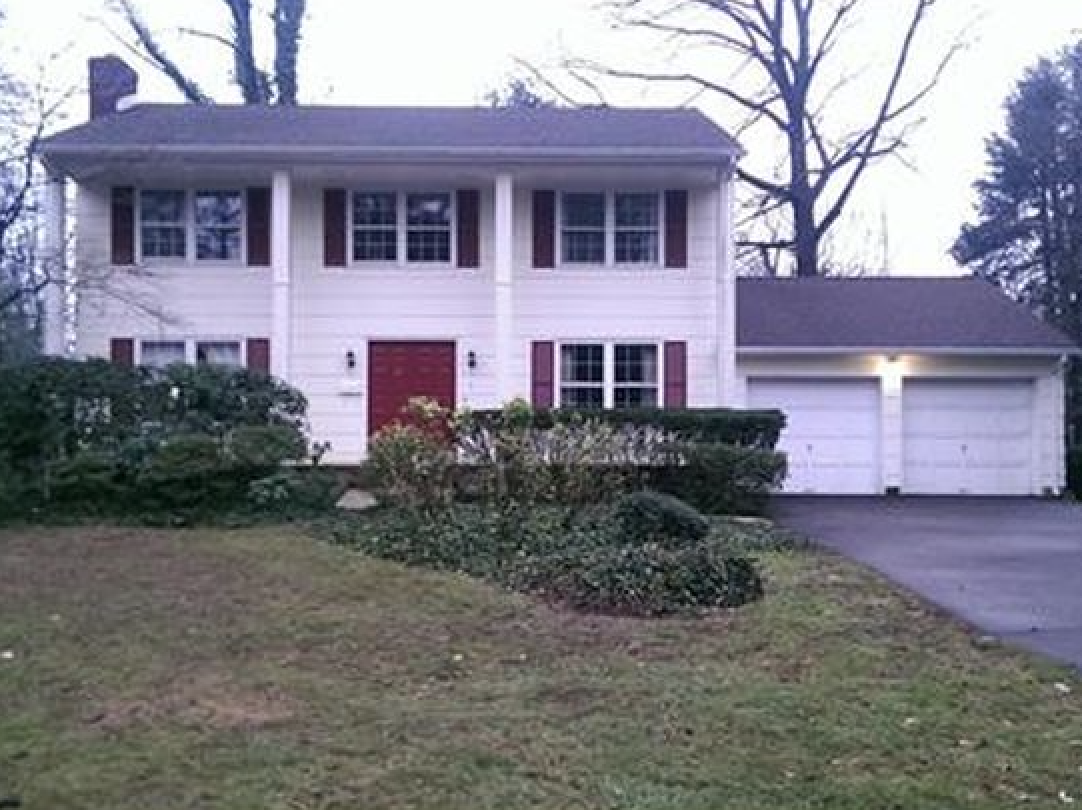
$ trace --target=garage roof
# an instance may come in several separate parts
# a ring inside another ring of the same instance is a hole
[[[1012,300],[987,281],[973,277],[945,278],[875,278],[745,278],[738,281],[737,345],[740,350],[850,351],[915,349],[947,352],[1028,353],[1071,353],[1079,350],[1065,335],[1034,317],[1024,306]]]
[[[47,158],[151,152],[177,155],[228,154],[251,157],[265,153],[313,156],[330,153],[361,157],[401,156],[541,158],[583,157],[666,158],[726,162],[742,155],[739,142],[700,112],[689,109],[569,108],[383,107],[138,104],[126,110],[104,116],[46,138],[41,149]]]

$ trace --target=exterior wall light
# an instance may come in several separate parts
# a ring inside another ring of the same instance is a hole
[[[351,349],[347,351],[345,357],[346,361],[346,365],[349,370],[352,370],[356,368],[356,353]]]
[[[476,370],[478,364],[478,360],[476,352],[472,350],[467,352],[467,365],[468,369],[472,371]]]

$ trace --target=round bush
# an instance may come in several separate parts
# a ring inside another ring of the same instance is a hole
[[[638,547],[601,550],[579,560],[577,565],[566,566],[557,589],[559,594],[578,609],[638,616],[658,616],[710,608],[736,607],[758,599],[763,595],[762,579],[752,559],[728,555],[723,549],[711,545],[669,551],[655,544]]]
[[[642,491],[626,495],[617,502],[614,511],[614,530],[620,534],[622,542],[635,545],[654,543],[666,548],[680,548],[695,545],[705,540],[710,532],[710,523],[698,510],[676,497],[652,491]]]

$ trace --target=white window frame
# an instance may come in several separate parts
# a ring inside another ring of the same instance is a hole
[[[658,395],[657,408],[664,408],[665,363],[664,350],[664,341],[656,338],[636,338],[630,337],[611,340],[602,340],[594,338],[572,339],[557,342],[555,348],[554,373],[555,381],[554,399],[557,407],[572,407],[563,403],[562,353],[563,347],[578,346],[594,346],[601,345],[603,349],[603,377],[602,381],[603,401],[603,409],[607,411],[615,409],[615,346],[654,346],[657,353],[657,371],[658,379],[656,384]]]
[[[649,188],[612,188],[605,190],[594,188],[571,188],[559,189],[556,193],[555,229],[555,255],[557,267],[569,270],[600,268],[631,271],[642,270],[653,270],[664,266],[665,248],[665,224],[666,220],[665,195],[661,190]],[[564,262],[563,257],[563,199],[565,193],[603,193],[605,200],[605,259],[603,263]],[[656,262],[615,262],[615,198],[617,194],[653,194],[658,200],[658,256]]]
[[[408,188],[396,190],[377,186],[350,188],[347,194],[346,216],[346,231],[349,236],[347,256],[349,267],[378,269],[385,268],[414,269],[448,269],[456,267],[458,254],[457,233],[457,195],[455,191],[442,188]],[[353,211],[353,194],[394,194],[396,202],[396,260],[358,260],[354,258],[353,243],[354,224]],[[407,195],[430,195],[447,195],[449,199],[449,234],[450,253],[448,261],[408,261],[408,232],[410,228],[407,223],[408,212]]]
[[[146,261],[158,263],[187,263],[191,257],[191,241],[189,237],[189,192],[181,188],[173,188],[150,187],[138,189],[135,193],[136,223],[135,229],[137,242],[136,249],[143,259],[143,234],[144,228],[172,228],[179,227],[182,232],[184,254],[180,256],[161,256],[145,257]],[[143,215],[143,193],[182,194],[181,219],[177,222],[168,223],[158,220],[145,222]]]
[[[174,186],[159,184],[135,188],[135,215],[136,247],[139,263],[157,266],[247,267],[248,243],[247,223],[248,217],[248,196],[246,187],[196,186]],[[235,259],[197,259],[195,201],[196,193],[222,192],[239,193],[241,202],[240,225],[240,243],[239,256]],[[142,251],[142,195],[144,191],[179,192],[184,194],[185,199],[184,210],[185,254],[184,258],[144,257]],[[264,267],[251,269],[268,269]]]
[[[402,211],[399,199],[399,193],[393,190],[381,188],[359,188],[350,190],[347,201],[347,231],[349,235],[349,263],[364,266],[373,266],[393,264],[399,264],[402,259],[403,236],[401,226]],[[394,202],[395,221],[393,227],[395,234],[395,259],[357,259],[355,252],[355,237],[357,232],[365,230],[372,231],[392,230],[390,226],[357,225],[354,216],[354,201],[356,197],[362,195],[382,195],[391,196]]]
[[[236,368],[247,368],[247,339],[235,336],[202,335],[198,336],[145,336],[135,338],[135,366],[143,366],[143,348],[145,343],[175,343],[184,345],[184,358],[182,362],[187,365],[197,365],[198,345],[208,343],[236,343],[239,347],[239,364]]]

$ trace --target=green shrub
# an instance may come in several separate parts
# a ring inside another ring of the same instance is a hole
[[[447,443],[424,429],[413,425],[392,424],[379,432],[369,441],[366,475],[373,485],[377,495],[388,502],[415,510],[428,511],[445,507],[450,504],[454,493],[453,469],[455,456]]]
[[[689,441],[717,444],[726,444],[763,449],[774,449],[785,423],[785,416],[778,410],[743,410],[719,409],[628,409],[590,412],[590,419],[603,422],[618,428],[651,429]],[[544,410],[537,409],[530,412],[529,427],[544,430],[559,424],[566,424],[584,417],[581,411],[569,409]],[[472,413],[475,422],[491,430],[499,430],[507,420],[505,411],[484,410]]]
[[[284,424],[276,425],[242,425],[231,431],[227,438],[227,450],[231,462],[238,467],[267,470],[275,469],[285,462],[299,462],[305,458],[308,450],[305,436],[296,426]]]
[[[1082,445],[1071,449],[1068,455],[1068,489],[1073,493],[1075,497],[1082,499]]]
[[[769,495],[780,487],[786,472],[786,461],[783,455],[768,450],[724,445],[689,445],[684,448],[685,463],[640,469],[642,484],[658,491],[677,496],[706,514],[760,514],[764,511]]]
[[[81,511],[89,511],[95,513],[108,513],[116,502],[124,497],[128,487],[127,472],[118,454],[99,450],[84,450],[67,460],[58,463],[50,473],[51,497],[60,503],[76,507]]]
[[[730,556],[722,547],[708,545],[672,550],[652,545],[601,550],[563,565],[561,574],[548,588],[578,609],[638,616],[659,616],[708,608],[737,607],[763,596],[763,584],[757,568],[749,558]]]
[[[619,534],[624,543],[635,545],[655,544],[667,548],[679,548],[692,546],[703,542],[709,534],[711,527],[709,521],[692,506],[673,496],[650,491],[642,491],[627,495],[619,500],[613,511],[613,531]]]
[[[161,445],[139,473],[138,486],[144,505],[151,509],[209,510],[230,507],[241,501],[246,487],[246,482],[235,475],[226,462],[220,441],[216,437],[205,434],[191,434],[172,437]]]
[[[315,467],[282,470],[249,482],[247,488],[247,498],[249,503],[260,512],[288,517],[322,513],[334,507],[344,489],[338,476],[332,471]]]

